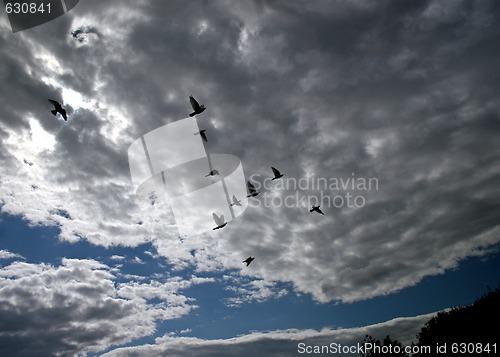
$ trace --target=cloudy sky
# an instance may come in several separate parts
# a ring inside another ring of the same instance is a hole
[[[388,334],[408,344],[435,311],[470,302],[500,283],[500,208],[499,85],[500,79],[500,3],[496,1],[193,1],[81,0],[69,13],[37,27],[13,33],[5,12],[0,14],[0,355],[103,355],[259,355],[280,356],[298,353],[298,345],[356,344],[368,333],[380,339]],[[240,160],[244,174],[262,193],[246,201],[247,209],[222,229],[191,236],[180,235],[169,196],[137,195],[131,178],[128,151],[133,142],[153,130],[186,118],[191,111],[189,94],[208,108],[195,119],[208,136],[207,153],[233,155]],[[68,112],[68,122],[52,114],[48,98],[60,101]],[[285,174],[282,179],[271,181],[273,165]],[[324,216],[308,210],[318,201]],[[250,256],[257,258],[247,267],[241,261]]]

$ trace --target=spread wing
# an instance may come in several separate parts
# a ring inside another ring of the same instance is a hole
[[[280,171],[273,167],[271,167],[272,170],[274,175],[276,176],[274,177],[279,176],[281,175]]]
[[[201,110],[199,103],[191,96],[190,97],[190,103],[194,111],[198,111]]]
[[[66,119],[67,121],[67,117],[66,110],[61,108],[60,110],[59,108],[59,113],[61,114],[65,121]]]
[[[48,99],[49,102],[53,104],[56,108],[60,106],[60,103],[54,100],[50,99]]]
[[[213,218],[215,222],[218,225],[216,226],[220,226],[224,224],[224,217],[223,213],[220,217],[215,213],[213,213]]]
[[[238,200],[234,194],[233,195],[233,199],[232,197],[233,201],[233,205],[240,206],[241,206],[241,201]]]
[[[249,181],[247,183],[248,189],[250,193],[256,192],[255,186]]]

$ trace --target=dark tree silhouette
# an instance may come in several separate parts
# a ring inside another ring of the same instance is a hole
[[[476,356],[495,355],[500,353],[500,347],[498,329],[498,322],[500,318],[500,286],[492,291],[488,286],[488,292],[471,304],[466,306],[456,307],[439,313],[425,324],[417,335],[418,342],[412,344],[408,350],[413,354],[405,353],[405,348],[396,340],[392,340],[388,335],[382,342],[366,334],[363,344],[380,347],[387,346],[393,346],[393,352],[395,346],[400,347],[400,353],[384,353],[375,348],[365,350],[361,357],[392,356],[425,356],[435,355],[444,356],[455,356],[459,355]]]
[[[433,352],[436,352],[436,346],[442,346],[446,345],[446,354],[453,355],[458,354],[451,351],[453,343],[458,348],[465,348],[465,354],[471,356],[476,355],[480,355],[484,356],[486,352],[480,353],[476,346],[483,348],[489,343],[491,349],[489,354],[495,355],[492,344],[496,343],[496,353],[500,353],[500,348],[498,328],[498,322],[500,319],[500,287],[492,291],[488,287],[488,292],[477,300],[472,304],[465,306],[453,308],[447,311],[440,312],[425,324],[421,330],[417,335],[418,341],[417,346],[427,346],[431,347]],[[419,354],[415,353],[414,356],[424,355],[424,353]]]

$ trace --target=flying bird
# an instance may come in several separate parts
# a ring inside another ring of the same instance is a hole
[[[192,117],[203,112],[206,109],[204,105],[199,105],[199,103],[192,97],[194,96],[190,96],[190,103],[194,111],[194,112],[189,114],[190,117]]]
[[[320,206],[314,206],[314,204],[310,210],[310,212],[313,212],[314,211],[323,215],[325,214],[320,210]]]
[[[219,175],[219,171],[215,169],[213,170],[212,170],[206,175],[205,176],[205,177]]]
[[[237,199],[235,195],[233,193],[232,201],[233,199],[233,203],[230,204],[230,206],[236,205],[237,206],[242,206],[241,201]]]
[[[222,228],[227,225],[227,222],[224,222],[224,216],[222,213],[220,217],[215,213],[213,213],[213,218],[215,222],[217,225],[218,226],[212,229],[215,230]]]
[[[197,135],[200,134],[203,140],[206,142],[208,141],[205,133],[206,131],[207,130],[203,129],[198,132],[193,135]]]
[[[250,181],[248,181],[247,184],[248,189],[249,193],[249,195],[247,195],[247,199],[249,197],[254,197],[258,195],[260,193]]]
[[[60,113],[66,122],[67,121],[67,117],[66,110],[62,108],[61,104],[55,100],[49,99],[48,101],[54,105],[54,109],[50,111],[55,117],[57,113]]]
[[[273,167],[271,167],[272,171],[273,171],[274,177],[273,176],[272,180],[278,179],[284,176],[283,175],[278,169],[277,169]]]
[[[250,264],[255,258],[250,256],[251,257],[248,257],[245,261],[244,259],[243,263],[246,263],[248,267]]]

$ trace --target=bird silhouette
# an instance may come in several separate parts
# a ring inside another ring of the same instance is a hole
[[[278,169],[277,169],[273,167],[271,167],[272,171],[273,171],[274,177],[273,176],[272,180],[278,179],[284,176],[283,175]]]
[[[190,117],[192,117],[203,112],[206,109],[204,105],[199,105],[199,103],[192,97],[194,96],[190,96],[190,103],[194,111],[194,112],[189,114]]]
[[[255,258],[250,256],[251,257],[248,257],[245,261],[244,259],[243,263],[246,263],[248,267],[250,264]]]
[[[247,199],[249,197],[254,197],[258,195],[260,193],[250,181],[248,181],[247,184],[248,189],[249,193],[249,195],[247,195]]]
[[[205,176],[205,177],[219,175],[219,171],[215,169],[213,170],[212,170],[206,175]]]
[[[215,222],[217,225],[218,226],[212,229],[214,230],[222,228],[227,225],[227,222],[224,222],[224,216],[222,213],[220,217],[215,213],[213,213],[213,218]]]
[[[235,195],[233,193],[232,201],[233,199],[233,203],[230,204],[230,206],[236,205],[237,206],[242,206],[241,201],[237,199]]]
[[[310,210],[310,212],[313,212],[314,211],[323,215],[325,214],[320,210],[320,206],[314,206],[314,204]]]
[[[200,135],[205,142],[209,141],[208,140],[207,137],[205,133],[206,131],[205,129],[201,129],[200,131],[194,134],[195,135],[201,134]]]
[[[47,100],[54,105],[54,109],[50,111],[55,117],[57,113],[60,113],[66,122],[67,121],[67,117],[66,110],[62,108],[61,104],[58,102],[54,100],[50,99]]]

